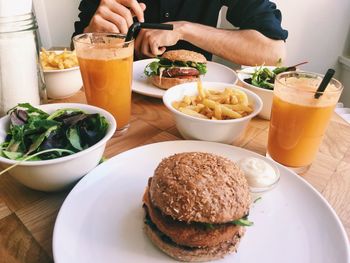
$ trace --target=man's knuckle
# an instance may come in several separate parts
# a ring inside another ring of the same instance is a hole
[[[131,12],[127,9],[123,9],[120,11],[120,15],[124,17],[125,19],[130,13]]]
[[[98,8],[97,13],[97,14],[101,14],[101,15],[106,13],[108,10],[108,8],[106,6],[102,5]]]
[[[92,19],[93,24],[99,24],[101,22],[102,18],[99,14],[98,14],[94,15],[94,17]]]
[[[107,29],[111,32],[114,32],[119,33],[119,30],[117,26],[113,25],[112,25]]]
[[[145,37],[149,39],[150,39],[152,35],[150,31],[146,31],[145,33]]]

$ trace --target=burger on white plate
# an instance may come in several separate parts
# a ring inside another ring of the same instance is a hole
[[[162,160],[149,180],[143,199],[143,206],[145,210],[144,228],[147,235],[158,248],[175,259],[181,261],[200,262],[218,259],[229,253],[236,251],[240,240],[245,231],[245,226],[253,225],[247,218],[250,206],[250,196],[248,184],[240,168],[233,162],[223,157],[209,153],[197,152],[177,153]]]
[[[206,65],[207,61],[205,57],[201,54],[193,51],[185,50],[172,50],[164,53],[161,57],[154,61],[148,64],[145,68],[144,73],[149,79],[153,85],[162,89],[168,89],[173,86],[184,83],[189,82],[193,82],[198,80],[200,75],[205,74],[207,70]]]

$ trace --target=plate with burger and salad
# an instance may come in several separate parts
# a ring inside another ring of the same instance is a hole
[[[162,56],[157,58],[141,60],[134,62],[132,90],[137,93],[148,96],[158,98],[162,98],[166,90],[173,86],[189,82],[197,82],[200,77],[202,81],[217,81],[234,84],[237,82],[238,78],[237,74],[231,69],[221,64],[206,60],[206,58],[201,54],[193,51],[183,50],[174,50],[165,52]]]
[[[237,263],[276,262],[293,263],[328,262],[349,263],[349,242],[343,226],[334,211],[321,194],[303,179],[292,171],[259,154],[235,146],[203,141],[170,141],[141,146],[122,153],[103,163],[83,178],[74,188],[64,202],[57,217],[53,237],[53,254],[55,262],[141,262],[145,263],[186,261],[191,262],[217,261]],[[260,163],[276,168],[280,176],[273,188],[258,197],[251,194],[250,181],[245,172],[251,169],[247,161],[258,158]]]

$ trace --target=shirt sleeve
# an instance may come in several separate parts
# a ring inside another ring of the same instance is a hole
[[[74,23],[74,28],[75,30],[72,36],[72,37],[79,34],[83,33],[84,29],[88,26],[92,17],[96,11],[99,5],[100,0],[83,0],[80,2],[79,9],[80,12],[78,16],[79,20]]]
[[[275,4],[267,0],[223,0],[222,3],[228,7],[226,19],[235,26],[241,29],[253,29],[258,31],[264,35],[272,39],[281,40],[286,40],[288,36],[288,31],[283,29],[281,26],[282,16],[280,10],[277,9]]]

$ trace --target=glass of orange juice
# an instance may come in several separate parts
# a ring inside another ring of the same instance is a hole
[[[117,130],[116,135],[120,135],[126,131],[130,125],[131,107],[131,95],[132,73],[134,44],[133,41],[125,42],[125,35],[108,33],[85,33],[74,37],[73,41],[78,59],[84,87],[86,97],[88,104],[103,108],[111,113],[115,117],[117,124]]]
[[[268,138],[267,155],[279,163],[290,168],[298,173],[302,173],[306,172],[316,155],[321,142],[336,104],[341,94],[343,87],[341,83],[335,79],[332,78],[325,91],[321,92],[321,96],[316,98],[315,93],[324,76],[314,73],[297,71],[295,72],[287,72],[277,75],[275,80],[274,93]]]

